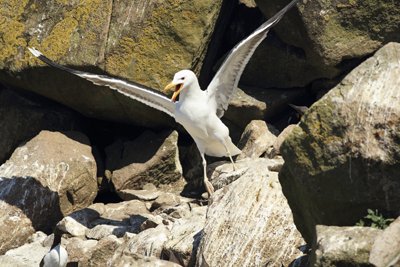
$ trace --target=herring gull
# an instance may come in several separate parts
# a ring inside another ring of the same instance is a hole
[[[171,99],[164,95],[142,85],[103,75],[92,74],[62,66],[52,61],[34,48],[28,48],[32,54],[47,64],[86,79],[97,85],[110,87],[120,93],[166,113],[171,116],[184,127],[194,140],[202,158],[204,184],[209,196],[215,191],[208,179],[206,172],[207,163],[204,154],[219,157],[227,156],[235,167],[232,157],[242,152],[232,143],[227,126],[220,120],[229,104],[244,69],[257,47],[265,38],[270,28],[280,21],[284,14],[294,6],[299,0],[292,0],[291,2],[271,18],[265,22],[246,38],[237,44],[229,53],[205,91],[200,88],[196,75],[191,70],[182,70],[176,73],[171,83],[166,86],[164,90],[174,90],[173,95]]]

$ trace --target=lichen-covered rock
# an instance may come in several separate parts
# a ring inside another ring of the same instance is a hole
[[[34,137],[42,130],[69,130],[73,129],[77,121],[75,114],[68,110],[54,104],[50,104],[39,97],[35,97],[27,95],[8,89],[0,90],[0,163],[3,163],[11,154],[16,147],[22,142]]]
[[[332,267],[359,266],[372,267],[368,260],[372,245],[374,240],[382,231],[378,229],[367,227],[342,227],[318,225],[316,228],[316,236],[313,245],[310,266],[323,267]]]
[[[87,82],[62,72],[49,69],[30,55],[25,47],[34,46],[54,60],[65,65],[72,65],[79,68],[90,66],[92,71],[98,68],[110,74],[138,82],[161,90],[179,69],[190,68],[199,71],[223,0],[189,1],[178,0],[158,1],[107,1],[93,0],[82,2],[73,2],[52,0],[47,2],[33,1],[0,1],[0,15],[2,19],[0,29],[0,78],[10,83],[53,99],[73,108],[90,117],[154,126],[167,125],[172,123],[171,118],[164,114],[125,97],[117,96],[110,89],[92,86]]]
[[[281,148],[285,163],[280,174],[280,182],[293,212],[296,225],[307,241],[311,241],[314,227],[318,224],[335,225],[353,225],[362,218],[367,209],[375,209],[393,216],[399,215],[400,205],[400,182],[398,173],[400,172],[400,112],[400,91],[398,87],[400,80],[400,44],[389,43],[345,77],[341,83],[310,108],[299,125],[285,141]]]
[[[177,144],[178,138],[178,133],[174,131],[172,132],[162,133],[158,135],[152,132],[146,132],[133,141],[124,143],[118,142],[111,146],[107,150],[107,168],[112,170],[112,182],[117,192],[121,190],[130,189],[141,189],[144,184],[151,183],[155,185],[166,184],[170,184],[182,178],[182,168],[179,159],[179,153]]]
[[[96,164],[92,155],[88,139],[82,134],[76,132],[64,133],[43,131],[24,145],[15,150],[10,159],[0,167],[0,203],[2,207],[0,211],[1,225],[3,235],[1,239],[2,251],[22,244],[15,240],[24,235],[33,228],[37,230],[48,231],[65,215],[79,209],[90,205],[97,193]],[[27,225],[27,219],[31,221],[32,226]]]
[[[264,42],[248,65],[251,75],[259,74],[260,79],[273,86],[288,87],[305,85],[318,78],[331,78],[355,65],[349,60],[362,58],[371,54],[387,43],[400,41],[400,4],[389,0],[348,0],[344,1],[322,0],[314,1],[301,1],[296,12],[289,12],[274,29],[279,37],[273,42]],[[256,0],[257,5],[263,12],[266,17],[271,17],[277,10],[285,5],[289,1],[273,0]]]
[[[394,221],[381,233],[375,239],[371,249],[369,260],[370,263],[377,267],[396,266],[400,266],[400,217],[399,217]]]
[[[268,166],[276,163],[260,157],[260,159],[237,162],[237,169],[248,167],[248,169],[242,176],[228,186],[214,193],[207,214],[206,224],[204,228],[197,255],[196,266],[261,266],[267,263],[273,266],[286,266],[302,254],[298,249],[304,242],[296,228],[293,222],[291,211],[283,194],[278,179],[278,173],[269,171]]]

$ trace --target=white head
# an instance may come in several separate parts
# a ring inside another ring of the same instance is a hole
[[[173,79],[172,82],[167,85],[164,89],[164,91],[170,90],[173,88],[174,92],[172,97],[171,98],[172,101],[175,102],[177,97],[182,90],[186,90],[194,84],[198,85],[198,81],[196,76],[195,73],[190,70],[181,70],[175,74]]]

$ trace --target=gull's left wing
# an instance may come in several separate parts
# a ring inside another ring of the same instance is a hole
[[[294,6],[299,0],[292,0],[291,2],[271,18],[254,31],[254,32],[235,46],[228,55],[212,80],[207,89],[209,96],[209,102],[213,107],[218,117],[222,117],[225,111],[228,107],[229,103],[234,91],[237,87],[241,76],[246,65],[261,41],[265,39],[270,28],[280,21],[284,14]]]
[[[110,77],[103,75],[98,75],[76,70],[60,65],[54,62],[45,56],[39,51],[34,48],[28,48],[31,53],[42,61],[49,65],[71,73],[87,80],[88,80],[97,85],[106,86],[128,97],[136,100],[153,108],[157,109],[166,113],[172,117],[174,117],[174,103],[166,96],[159,93],[152,89],[139,84],[134,83]]]

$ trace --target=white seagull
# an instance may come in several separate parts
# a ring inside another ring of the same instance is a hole
[[[261,41],[265,39],[270,28],[280,21],[284,14],[300,0],[292,0],[290,3],[233,48],[225,59],[206,90],[201,90],[196,76],[191,70],[183,70],[176,73],[171,83],[166,86],[165,90],[175,90],[171,99],[162,94],[142,85],[102,75],[98,75],[76,70],[57,64],[46,57],[39,51],[34,48],[28,48],[33,55],[49,65],[66,71],[90,81],[97,85],[109,87],[124,95],[168,114],[184,127],[194,140],[199,150],[202,159],[205,187],[209,195],[214,192],[214,188],[207,178],[205,154],[212,156],[221,157],[225,156],[229,157],[234,167],[233,156],[242,152],[232,143],[228,129],[220,119],[228,107],[231,98],[238,85],[239,80],[246,65]],[[179,94],[179,101],[176,101]]]

